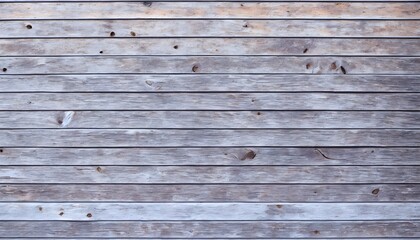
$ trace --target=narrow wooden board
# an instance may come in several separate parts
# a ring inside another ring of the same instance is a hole
[[[277,75],[273,74],[265,75],[227,75],[223,74],[199,75],[178,74],[174,75],[116,75],[108,74],[105,75],[0,75],[0,92],[115,92],[221,92],[225,91],[238,92],[306,92],[310,91],[335,92],[370,92],[420,92],[420,75],[359,75],[355,76],[349,75]]]
[[[211,128],[217,129],[256,128],[366,128],[420,128],[420,112],[352,112],[316,111],[39,111],[35,112],[31,111],[0,111],[0,128],[16,129],[25,128],[89,128],[96,129],[111,128],[115,129],[124,128]]]
[[[209,221],[184,222],[176,221],[132,222],[115,222],[109,221],[93,222],[48,221],[36,222],[27,222],[5,221],[0,223],[0,234],[5,237],[29,237],[53,237],[58,238],[62,236],[91,238],[96,237],[116,238],[121,239],[125,237],[151,238],[155,237],[168,238],[201,238],[212,238],[235,239],[244,238],[248,239],[253,238],[288,238],[327,238],[333,237],[348,238],[371,237],[388,237],[416,237],[420,237],[420,222],[416,221],[393,221],[389,222],[379,221],[306,221],[302,222],[270,221],[261,222],[253,221],[225,221],[221,222]],[[42,208],[42,213],[33,213],[37,215],[43,214],[45,208]],[[65,218],[66,213],[61,217]],[[9,231],[13,229],[16,231]]]
[[[323,2],[313,3],[291,2],[287,3],[261,2],[257,3],[211,2],[198,3],[180,2],[160,2],[145,4],[142,2],[123,2],[95,3],[83,2],[77,3],[5,3],[0,5],[1,19],[117,19],[174,19],[178,18],[187,19],[233,19],[237,18],[264,19],[291,19],[295,18],[318,19],[416,19],[420,18],[420,5],[417,3],[361,3],[349,2],[329,3]]]
[[[410,37],[420,37],[419,20],[337,20],[178,20],[168,19],[166,20],[44,20],[9,21],[4,21],[0,26],[0,38],[31,38],[44,37],[48,38],[59,37],[153,37]]]
[[[388,220],[416,220],[420,219],[420,203],[269,203],[178,203],[174,204],[168,203],[41,203],[0,203],[0,220],[74,220],[81,221],[104,220],[205,220],[278,220]],[[38,210],[42,206],[42,211]]]
[[[346,93],[1,93],[0,98],[0,110],[61,110],[65,111],[88,110],[204,110],[316,110],[416,110],[420,109],[419,93],[370,93],[366,94]],[[257,111],[254,115],[255,121],[259,121],[260,116]]]
[[[85,55],[196,55],[309,55],[329,55],[366,56],[378,55],[383,56],[391,55],[396,56],[420,56],[420,45],[418,40],[414,39],[345,39],[323,38],[145,38],[140,40],[136,38],[103,38],[91,39],[75,38],[73,39],[0,39],[0,55],[5,56],[16,56],[23,55],[27,56],[60,55],[70,55],[74,56]]]
[[[43,184],[6,184],[0,186],[0,202],[22,201],[37,202],[70,202],[74,201],[89,202],[200,202],[322,202],[402,202],[419,201],[420,185],[416,184],[361,184],[353,185],[349,184],[329,185],[261,185],[175,185],[125,185],[119,184],[105,185]]]
[[[420,183],[420,166],[336,166],[242,166],[226,167],[218,166],[214,167],[204,166],[0,166],[0,183],[81,183],[98,184],[102,183],[123,184],[226,184],[242,183],[279,184],[285,183],[314,184],[363,183]]]
[[[264,56],[200,56],[194,57],[174,56],[87,56],[85,57],[6,57],[0,58],[0,66],[3,70],[0,74],[65,74],[80,73],[84,74],[115,73],[131,74],[140,73],[174,73],[178,74],[185,73],[195,74],[208,73],[232,73],[273,74],[277,73],[292,74],[335,74],[339,75],[348,74],[420,74],[420,57],[296,57]]]
[[[269,130],[204,130],[198,129],[194,130],[138,129],[129,129],[125,130],[119,129],[18,129],[16,130],[0,130],[0,146],[7,147],[121,147],[194,147],[206,146],[211,147],[221,146],[225,147],[244,146],[288,146],[292,147],[319,146],[396,146],[407,146],[420,147],[420,130],[395,129],[366,129],[344,130],[297,130],[293,129]]]
[[[0,148],[0,165],[99,165],[129,165],[133,166],[158,165],[279,165],[400,165],[420,165],[418,157],[420,153],[420,148],[304,148],[271,148],[267,147],[235,148],[216,148],[211,148],[90,148]]]

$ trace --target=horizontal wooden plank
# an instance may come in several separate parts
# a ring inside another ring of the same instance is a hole
[[[182,2],[158,2],[154,3],[132,2],[124,2],[94,3],[84,2],[76,3],[5,3],[0,6],[0,9],[3,13],[0,19],[116,19],[120,18],[129,19],[157,19],[155,18],[164,19],[184,18],[191,19],[219,19],[234,18],[269,19],[284,18],[288,19],[292,18],[327,19],[325,18],[340,19],[413,19],[420,18],[420,5],[417,3],[357,3],[353,2],[341,3],[328,3],[324,2],[312,3],[293,2],[285,3],[269,3],[265,2],[253,3],[230,2],[225,3],[215,2],[194,3]]]
[[[371,93],[367,94],[345,93],[1,93],[0,98],[0,110],[95,110],[210,110],[397,110],[401,111],[408,110],[416,110],[420,109],[419,93]],[[255,121],[259,121],[261,114],[254,114]]]
[[[419,221],[393,221],[389,222],[381,221],[342,221],[338,222],[328,221],[282,222],[278,221],[261,222],[253,221],[230,222],[226,221],[222,222],[202,221],[190,222],[170,221],[148,222],[114,222],[110,221],[94,222],[60,222],[54,221],[32,222],[25,222],[8,221],[4,222],[0,222],[0,234],[5,237],[28,237],[54,237],[58,238],[62,236],[77,237],[97,237],[116,238],[121,239],[125,237],[142,237],[181,238],[185,239],[196,238],[221,238],[225,239],[230,238],[244,238],[248,239],[253,238],[300,238],[321,238],[340,237],[340,239],[347,237],[351,238],[368,237],[397,237],[419,237],[420,233],[419,229],[420,225]],[[9,230],[14,228],[14,232]],[[38,215],[41,213],[33,213]],[[66,213],[62,215],[65,217]]]
[[[222,146],[226,147],[243,146],[286,146],[295,147],[316,146],[320,147],[326,146],[420,146],[420,130],[380,129],[334,130],[297,130],[293,129],[269,130],[204,130],[198,129],[194,130],[138,129],[99,129],[95,130],[89,129],[19,129],[15,130],[0,130],[0,146],[7,147],[121,147],[177,147]]]
[[[0,38],[30,38],[45,37],[49,38],[56,37],[158,37],[416,37],[420,37],[419,20],[337,20],[176,20],[169,19],[165,20],[42,20],[10,21],[4,21],[0,26]]]
[[[130,183],[145,184],[204,184],[227,183],[231,184],[238,183],[268,183],[272,184],[289,183],[315,184],[358,183],[420,183],[420,166],[338,166],[242,166],[226,167],[218,166],[214,167],[204,166],[0,166],[0,183],[93,183],[97,184],[101,183],[126,184]]]
[[[211,73],[254,73],[263,74],[267,73],[324,74],[419,74],[420,57],[302,57],[256,56],[200,56],[194,57],[174,56],[88,56],[86,57],[7,57],[0,58],[0,65],[3,69],[2,74],[62,74],[81,73],[85,74],[110,73],[122,73],[126,74],[143,73],[188,73],[192,74]]]
[[[0,128],[16,129],[25,128],[91,128],[95,129],[106,128],[200,128],[227,128],[231,129],[242,128],[343,128],[420,128],[420,112],[369,112],[297,111],[43,111],[39,112],[27,111],[0,112]]]
[[[60,202],[69,202],[73,201],[92,202],[98,201],[105,202],[150,202],[154,201],[161,202],[277,202],[387,202],[419,201],[420,185],[416,184],[392,184],[322,185],[175,185],[123,185],[119,184],[107,185],[82,185],[28,184],[8,184],[0,186],[0,202],[19,201]]]
[[[360,75],[356,76],[348,75],[234,75],[213,74],[209,75],[189,75],[185,74],[175,75],[116,75],[108,74],[105,75],[0,75],[0,92],[32,92],[36,91],[49,92],[165,92],[216,92],[225,91],[248,92],[280,92],[284,91],[297,92],[317,91],[350,92],[402,92],[420,92],[420,75]]]
[[[420,47],[419,40],[415,39],[345,39],[323,38],[145,38],[140,40],[133,38],[110,38],[86,39],[76,38],[74,39],[0,39],[0,55],[6,56],[23,55],[27,56],[58,55],[70,55],[74,56],[83,55],[345,55],[349,56],[356,55],[364,55],[368,56],[375,55],[412,56],[416,56],[420,55]]]
[[[416,220],[420,219],[420,203],[274,203],[270,204],[264,203],[178,203],[174,204],[168,203],[41,203],[0,203],[0,220],[76,220],[81,221],[104,220],[252,220],[349,220],[402,220],[411,219]],[[41,212],[38,207],[42,207]]]
[[[212,165],[326,165],[420,165],[418,157],[420,153],[420,148],[279,148],[254,147],[250,148],[101,148],[97,149],[85,148],[0,148],[0,165],[134,165]]]

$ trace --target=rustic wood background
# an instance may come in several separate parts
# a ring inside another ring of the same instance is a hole
[[[407,0],[321,1],[276,0],[268,1],[152,1],[0,0],[0,239],[347,239],[420,239],[420,2]]]

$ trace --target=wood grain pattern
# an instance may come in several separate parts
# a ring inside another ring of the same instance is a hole
[[[380,20],[178,20],[169,19],[165,20],[74,20],[70,21],[64,20],[37,20],[15,21],[4,21],[0,26],[0,38],[35,38],[44,37],[48,38],[57,37],[101,37],[106,38],[110,37],[133,37],[131,32],[135,32],[135,37],[404,37],[413,38],[420,37],[419,20],[390,20],[386,21]],[[27,25],[32,25],[29,30]]]
[[[265,2],[253,3],[232,3],[209,2],[199,3],[175,2],[158,2],[148,5],[141,2],[127,2],[93,3],[86,2],[78,3],[67,3],[5,3],[0,6],[0,11],[4,12],[0,19],[115,19],[122,18],[127,19],[146,18],[157,19],[155,18],[166,19],[180,18],[197,19],[217,19],[236,18],[267,19],[284,18],[288,19],[299,18],[316,18],[324,19],[328,18],[339,19],[413,19],[420,18],[420,5],[417,3],[357,3],[353,2],[343,3],[303,3],[299,2],[277,3],[269,3]]]
[[[274,203],[270,204],[264,203],[178,203],[174,204],[166,203],[41,203],[0,203],[0,220],[76,220],[81,221],[104,220],[222,220],[342,220],[398,220],[409,219],[418,220],[420,216],[420,203],[297,203]],[[38,211],[41,206],[43,211]]]
[[[344,130],[298,130],[292,129],[270,130],[171,130],[160,129],[158,130],[150,129],[51,129],[19,129],[17,130],[0,130],[0,145],[4,147],[43,147],[47,146],[56,147],[186,147],[193,146],[197,147],[204,146],[212,147],[221,146],[229,147],[242,146],[288,146],[292,147],[321,146],[404,146],[420,147],[420,130],[416,129],[411,130],[405,129],[366,129]]]
[[[93,222],[59,222],[55,221],[27,222],[5,221],[7,222],[0,222],[0,234],[5,237],[58,237],[63,236],[92,238],[90,237],[97,237],[116,238],[121,239],[125,237],[142,237],[151,238],[155,237],[176,238],[211,238],[211,239],[223,237],[223,239],[254,238],[285,238],[290,239],[291,237],[302,238],[323,238],[338,237],[341,239],[344,237],[386,237],[386,238],[395,236],[404,237],[416,237],[420,236],[419,228],[420,224],[418,221],[394,221],[390,222],[376,221],[370,221],[366,222],[358,221],[307,221],[301,222],[297,221],[293,222],[277,221],[264,222],[252,221],[225,221],[221,222],[207,221],[183,222],[178,221],[136,222],[115,222],[109,221]],[[10,229],[17,229],[11,233]],[[46,233],[44,229],[48,229]]]
[[[420,166],[401,166],[395,167],[387,166],[266,166],[154,166],[0,166],[0,183],[85,183],[140,184],[231,184],[240,183],[279,184],[283,183],[312,184],[365,183],[420,183]]]
[[[314,128],[420,128],[420,112],[366,112],[302,111],[40,111],[34,112],[20,111],[0,112],[0,128],[16,129],[23,128],[90,128],[94,129],[103,128],[190,128],[227,128],[231,129],[242,128]]]
[[[121,184],[103,185],[47,184],[5,184],[0,186],[0,202],[18,201],[29,202],[72,202],[77,201],[90,202],[202,202],[319,202],[416,202],[420,193],[420,184],[346,184],[324,185],[320,184],[304,185],[265,185],[261,184],[239,185],[232,184],[226,185],[175,185],[127,185]]]
[[[0,39],[0,54],[4,56],[15,56],[72,55],[76,56],[81,55],[259,55],[263,56],[268,55],[338,55],[357,56],[364,55],[368,56],[375,55],[385,56],[389,55],[398,56],[420,56],[420,45],[416,39],[346,39],[324,38],[144,38],[140,41],[136,38],[105,38],[90,39],[76,38],[74,39]]]
[[[377,93],[361,94],[339,93],[1,93],[0,98],[0,110],[62,110],[66,111],[87,110],[206,110],[397,110],[401,111],[408,110],[418,110],[420,105],[419,99],[420,93]],[[254,118],[256,122],[261,115],[256,112]]]
[[[107,74],[104,75],[0,75],[0,92],[224,92],[228,91],[235,92],[306,92],[310,91],[335,92],[366,92],[367,88],[371,92],[420,92],[420,75],[359,75],[355,76],[349,75],[277,75],[273,74],[261,75],[228,75],[224,74],[198,75],[179,74],[175,75],[119,75]]]

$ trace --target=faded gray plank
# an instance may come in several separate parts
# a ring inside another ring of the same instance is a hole
[[[120,201],[127,202],[151,202],[155,201],[162,202],[251,202],[365,202],[419,201],[420,185],[416,184],[377,184],[351,185],[347,184],[341,185],[249,185],[136,185],[71,185],[49,184],[45,185],[37,184],[24,185],[19,184],[0,185],[0,201],[28,201],[51,202],[63,202],[80,201],[93,202],[97,201],[106,202],[116,202]]]
[[[420,218],[420,203],[274,203],[270,204],[264,203],[178,203],[174,204],[168,203],[41,203],[0,203],[0,220],[76,220],[80,221],[103,220],[390,220],[403,220],[407,219],[416,220]],[[42,211],[38,210],[42,206]]]
[[[0,39],[0,55],[6,56],[21,55],[37,56],[41,55],[345,55],[349,56],[356,55],[375,55],[416,56],[420,55],[420,47],[419,40],[415,39],[342,39],[320,38],[210,38],[146,38],[141,40],[125,38],[91,39],[79,39]]]
[[[0,75],[0,92],[34,92],[32,91],[53,92],[163,92],[167,91],[174,92],[213,92],[227,91],[246,92],[271,92],[292,91],[299,92],[313,91],[356,92],[391,92],[420,92],[420,75],[407,76],[400,75],[367,75],[363,76],[341,75],[247,75],[225,75],[221,74],[201,75],[116,75],[108,74],[106,75],[34,75],[30,76],[24,75]]]
[[[302,57],[258,56],[199,56],[195,57],[175,56],[88,56],[84,57],[6,57],[0,58],[0,66],[3,70],[1,74],[62,74],[81,73],[85,74],[108,73],[180,73],[200,74],[205,73],[253,73],[264,74],[268,73],[324,74],[420,74],[420,57]]]
[[[0,165],[134,165],[222,165],[336,165],[420,165],[418,157],[420,153],[420,148],[279,148],[257,147],[248,148],[243,148],[101,148],[97,149],[83,148],[0,148]]]
[[[302,237],[313,238],[348,237],[388,237],[420,237],[420,223],[417,221],[394,221],[390,222],[378,221],[370,221],[366,222],[358,221],[342,221],[338,222],[328,221],[282,222],[278,221],[263,222],[251,221],[239,221],[231,222],[227,221],[219,222],[206,221],[186,222],[173,221],[145,222],[114,222],[110,221],[94,222],[58,222],[54,221],[36,222],[25,222],[7,221],[5,222],[0,222],[0,234],[5,237],[54,237],[58,238],[63,236],[76,237],[97,237],[116,238],[121,239],[125,237],[137,237],[142,238],[147,237],[174,238],[212,238],[210,239],[219,238],[244,238],[248,239],[253,238],[297,238],[301,239]],[[9,231],[13,229],[16,231]]]
[[[419,20],[391,20],[387,21],[379,20],[176,20],[168,19],[166,20],[43,20],[9,21],[4,21],[0,26],[0,38],[55,37],[133,37],[134,33],[136,37],[376,37],[420,37]]]
[[[129,184],[133,183],[142,184],[205,184],[226,183],[230,184],[237,183],[268,183],[272,184],[293,183],[306,184],[369,183],[420,183],[420,166],[400,166],[396,167],[386,166],[266,166],[236,166],[232,167],[210,166],[0,166],[0,183],[7,183],[96,183]]]
[[[415,146],[420,147],[420,130],[394,129],[368,129],[346,130],[287,130],[203,130],[199,129],[193,130],[177,130],[129,129],[125,130],[119,129],[20,129],[16,130],[0,130],[0,146],[7,147],[107,147],[175,147],[224,146],[228,147],[241,146],[320,146]]]
[[[87,2],[77,3],[62,3],[5,3],[0,6],[2,13],[1,19],[114,19],[118,18],[131,19],[142,18],[161,19],[184,18],[193,19],[202,18],[209,19],[244,18],[258,19],[287,18],[314,18],[327,19],[325,18],[340,19],[411,19],[420,18],[420,5],[417,3],[356,3],[352,2],[342,3],[324,3],[326,2],[310,3],[293,2],[285,3],[270,3],[264,2],[256,3],[210,2],[198,3],[176,2],[157,2],[149,5],[141,2],[127,2],[91,3]]]
[[[23,128],[112,128],[116,129],[122,128],[234,128],[347,128],[420,128],[420,112],[356,112],[308,111],[44,111],[40,112],[14,111],[10,112],[0,112],[0,128],[16,129]]]
[[[63,110],[67,111],[86,110],[397,110],[401,111],[408,110],[416,110],[420,109],[419,93],[370,93],[366,94],[348,93],[1,93],[0,98],[0,110]],[[255,122],[262,115],[254,114]]]

